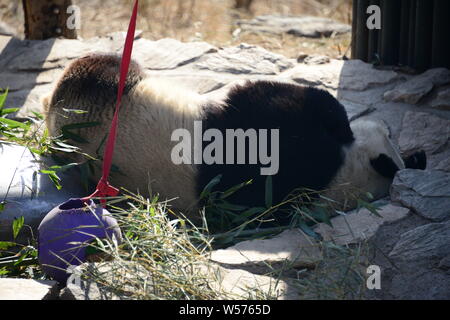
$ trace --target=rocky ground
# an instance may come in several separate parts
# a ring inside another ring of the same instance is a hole
[[[403,170],[398,173],[392,186],[390,198],[381,201],[380,218],[364,210],[332,219],[334,228],[319,224],[315,229],[327,241],[351,248],[363,244],[370,244],[373,252],[365,258],[381,268],[381,290],[367,290],[364,297],[374,299],[450,299],[450,71],[446,69],[435,69],[413,76],[390,70],[380,70],[358,60],[336,60],[325,56],[309,55],[298,59],[290,59],[253,45],[244,44],[220,49],[204,42],[183,43],[172,39],[153,41],[136,37],[134,57],[153,77],[168,77],[212,98],[219,97],[232,86],[247,79],[267,79],[320,87],[329,91],[345,105],[351,118],[362,116],[385,121],[391,129],[391,134],[405,155],[421,149],[425,150],[429,159],[427,170]],[[0,35],[0,88],[9,87],[8,108],[20,107],[17,117],[23,118],[35,111],[41,111],[39,96],[49,91],[65,66],[74,59],[91,51],[121,52],[124,39],[124,33],[115,33],[108,36],[83,40],[52,39],[44,41],[26,41]],[[300,271],[315,265],[323,259],[323,247],[298,230],[289,230],[271,239],[245,241],[229,248],[212,252],[211,259],[223,275],[217,283],[231,292],[245,286],[257,286],[266,291],[277,283],[281,298],[296,299],[301,297],[296,289],[295,280]],[[49,210],[70,196],[85,195],[70,175],[62,180],[66,187],[59,193],[45,178],[35,174],[37,166],[32,156],[21,148],[2,145],[0,152],[0,200],[8,193],[7,204],[0,216],[0,240],[11,240],[10,227],[13,219],[19,215],[25,215],[25,223],[35,228]],[[0,298],[29,298],[40,299],[56,297],[54,283],[25,280],[0,279]],[[278,281],[268,268],[289,263],[290,276]],[[63,297],[80,299],[101,297],[101,293],[88,298],[76,288],[70,286],[63,291]],[[27,292],[28,296],[16,295],[15,292]]]
[[[233,46],[243,42],[255,44],[273,52],[279,53],[291,58],[296,58],[301,50],[306,53],[319,53],[334,57],[342,56],[349,47],[350,41],[349,25],[351,20],[351,0],[254,0],[249,10],[238,10],[234,8],[235,0],[146,0],[140,2],[137,26],[143,31],[143,37],[152,40],[171,38],[181,41],[205,41],[216,46]],[[81,9],[81,28],[77,34],[82,38],[87,39],[97,36],[104,36],[112,32],[127,30],[132,2],[127,0],[73,0],[71,1]],[[24,20],[22,7],[20,1],[0,0],[0,31],[13,33],[23,38],[24,28]],[[317,18],[306,20],[291,17],[301,15],[314,16]],[[330,37],[318,37],[323,34]],[[333,33],[335,26],[337,32]],[[346,28],[347,32],[342,33]]]

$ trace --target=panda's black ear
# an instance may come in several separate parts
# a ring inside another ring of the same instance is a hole
[[[426,155],[424,151],[423,150],[413,154],[405,159],[404,160],[405,166],[406,168],[415,169],[425,170],[426,169],[427,161]]]
[[[396,173],[399,169],[399,168],[395,163],[392,158],[391,158],[385,154],[380,154],[377,158],[370,160],[370,162],[375,171],[384,177],[391,179],[393,179]]]

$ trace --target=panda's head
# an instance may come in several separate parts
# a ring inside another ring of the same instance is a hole
[[[357,161],[358,162],[366,165],[373,171],[386,178],[392,179],[397,171],[406,167],[397,147],[392,141],[390,137],[390,133],[388,128],[384,123],[371,120],[357,120],[350,125],[355,138],[355,142],[351,147],[346,149],[346,156],[350,158],[349,160],[353,162]],[[351,157],[356,157],[352,161]]]
[[[418,152],[407,159],[403,160],[397,147],[393,142],[390,137],[389,131],[386,125],[377,121],[359,119],[351,123],[351,128],[353,132],[355,140],[349,145],[344,147],[344,161],[342,166],[329,186],[327,196],[335,200],[339,203],[338,207],[343,210],[356,207],[356,199],[365,199],[368,192],[372,195],[374,199],[379,199],[388,195],[391,183],[397,171],[406,167],[420,169],[425,169],[426,163],[425,152]]]

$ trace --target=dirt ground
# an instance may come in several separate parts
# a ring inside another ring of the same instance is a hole
[[[237,28],[236,21],[240,19],[250,19],[256,16],[266,14],[311,15],[331,18],[349,24],[351,20],[351,0],[254,0],[249,11],[234,8],[235,0],[140,0],[138,28],[143,31],[143,37],[154,40],[169,37],[184,41],[205,41],[220,47],[231,46],[244,42],[261,46],[271,51],[283,54],[288,57],[295,58],[301,53],[312,54],[323,54],[333,57],[341,57],[347,50],[350,44],[350,34],[343,35],[330,38],[312,39],[288,35],[242,34],[238,37],[233,37],[233,31]],[[132,6],[134,0],[73,0],[74,4],[79,5],[81,9],[81,29],[78,36],[85,38],[103,35],[116,31],[126,31]],[[19,35],[23,35],[23,15],[21,1],[17,0],[0,0],[0,21],[5,22],[17,30]]]

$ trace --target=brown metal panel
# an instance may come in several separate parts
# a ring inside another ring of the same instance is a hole
[[[450,68],[450,17],[448,16],[450,13],[450,0],[435,0],[434,3],[433,21],[432,52],[432,56],[431,67],[445,67]]]
[[[357,23],[356,32],[356,41],[355,52],[356,50],[355,57],[356,59],[360,59],[367,62],[368,54],[368,29],[366,25],[367,17],[366,11],[369,4],[369,0],[358,0],[356,25]]]
[[[381,54],[381,60],[384,65],[394,65],[398,63],[399,50],[400,34],[400,9],[401,1],[388,1],[383,2],[382,18],[381,39],[382,44],[380,52]]]
[[[411,66],[419,71],[423,71],[431,66],[431,56],[432,36],[433,22],[432,24],[433,6],[433,1],[427,0],[416,0],[416,15],[415,24],[416,28],[415,33],[414,58],[414,64]]]
[[[399,55],[399,65],[408,65],[408,58],[409,38],[410,18],[410,14],[411,0],[402,0],[401,3],[400,31]]]

